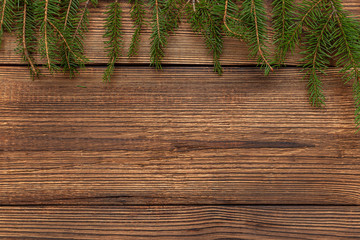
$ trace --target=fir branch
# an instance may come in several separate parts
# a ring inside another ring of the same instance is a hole
[[[73,35],[73,39],[77,38],[78,36],[82,41],[83,37],[83,33],[87,31],[88,17],[89,12],[88,8],[90,1],[91,0],[87,0],[84,5],[83,10],[81,14],[76,27]],[[97,4],[98,3],[94,3],[92,4]],[[93,5],[95,6],[97,5]],[[80,34],[80,38],[79,36]]]
[[[240,11],[235,3],[234,3],[230,0],[225,0],[224,8],[223,13],[224,11],[223,18],[223,24],[227,32],[232,36],[241,40],[244,39],[244,30],[243,25],[241,21],[240,16],[237,16]],[[229,12],[232,10],[232,12],[236,14],[236,17],[231,15]]]
[[[65,45],[68,51],[76,57],[80,62],[84,62],[85,60],[80,56],[78,55],[80,54],[75,53],[70,46],[66,38],[60,30],[51,22],[49,22],[50,26],[52,26],[55,31],[56,32],[57,32],[60,37],[63,41],[63,42]]]
[[[40,26],[40,31],[39,50],[42,57],[45,58],[47,67],[52,73],[60,68],[56,65],[59,63],[58,58],[59,60],[58,41],[58,37],[52,26],[59,26],[59,16],[60,8],[57,0],[38,0],[34,2],[35,19],[39,22]]]
[[[116,62],[118,58],[122,53],[123,43],[122,36],[123,34],[121,28],[122,27],[121,8],[120,3],[118,3],[118,0],[116,0],[112,3],[107,6],[108,11],[106,13],[107,15],[105,27],[106,31],[105,32],[104,37],[109,38],[109,40],[105,42],[108,53],[109,60],[108,65],[103,76],[103,82],[109,82],[113,73]]]
[[[25,1],[21,4],[23,4],[22,9],[18,14],[18,19],[16,23],[16,27],[18,34],[18,45],[16,49],[15,48],[16,52],[22,55],[24,61],[28,63],[29,67],[30,73],[33,79],[39,75],[39,70],[35,63],[34,59],[32,55],[36,52],[36,43],[37,45],[35,34],[35,20],[33,14],[32,1]]]
[[[71,78],[73,76],[77,73],[79,67],[84,67],[86,62],[88,61],[84,55],[83,38],[83,33],[87,31],[87,6],[89,3],[89,1],[86,2],[84,11],[80,14],[80,5],[84,3],[84,0],[65,0],[63,3],[63,7],[64,9],[62,18],[63,20],[63,31],[61,31],[54,26],[53,27],[58,33],[60,37],[63,41],[63,46],[61,52],[62,59],[61,61],[61,65],[65,71],[69,72]]]
[[[274,71],[268,60],[269,54],[267,45],[268,43],[266,24],[267,19],[265,10],[263,0],[245,0],[242,5],[242,13],[241,20],[245,27],[247,32],[246,33],[245,38],[250,49],[250,55],[256,57],[258,63],[264,70],[266,76],[270,71]]]
[[[337,38],[332,48],[336,49],[335,57],[338,57],[336,64],[337,68],[338,67],[342,66],[341,73],[343,73],[343,78],[345,83],[351,81],[349,80],[354,80],[353,85],[353,90],[355,105],[355,123],[359,132],[360,128],[360,41],[360,22],[354,18],[350,17],[348,13],[344,11],[340,1],[336,0],[329,0],[330,2],[337,26],[333,31],[333,36]]]
[[[295,23],[291,25],[286,32],[284,40],[277,43],[278,44],[277,49],[277,57],[276,55],[277,60],[280,64],[284,63],[286,55],[290,50],[292,54],[294,52],[295,46],[299,44],[301,35],[302,33],[304,24],[308,23],[309,16],[319,5],[323,0],[318,0],[312,1],[310,2],[305,0],[304,2],[299,9],[300,14],[296,17],[295,18]]]
[[[161,62],[164,56],[164,50],[167,45],[167,38],[171,32],[173,32],[178,28],[181,14],[185,7],[185,5],[182,0],[150,0],[150,6],[152,10],[152,33],[150,37],[151,41],[150,56],[150,61],[152,66],[155,66],[156,69],[161,69]]]
[[[309,99],[312,106],[318,107],[322,107],[325,103],[325,97],[322,91],[322,84],[318,74],[324,72],[329,64],[330,54],[329,49],[331,49],[331,45],[329,44],[329,40],[331,40],[331,36],[329,36],[329,29],[330,21],[333,17],[333,13],[330,13],[327,20],[322,22],[322,17],[316,20],[317,26],[307,35],[306,50],[304,53],[307,54],[303,60],[307,62],[303,65],[307,72],[305,77],[308,77],[308,81]],[[316,16],[316,14],[313,15]]]
[[[296,7],[294,7],[294,0],[273,0],[272,4],[273,8],[272,15],[273,13],[273,22],[274,34],[275,54],[275,62],[280,65],[285,63],[284,62],[286,54],[284,47],[284,43],[285,45],[287,40],[287,35],[291,29],[291,27],[294,23],[295,11]]]
[[[214,71],[221,75],[223,71],[219,60],[222,53],[223,41],[221,32],[222,22],[220,18],[213,14],[213,10],[214,2],[210,0],[199,0],[193,7],[189,6],[187,11],[190,18],[189,21],[193,30],[198,33],[202,35],[205,41],[206,46],[213,55],[214,67]]]
[[[11,31],[13,22],[14,15],[14,11],[13,11],[16,4],[16,0],[2,0],[0,7],[1,7],[0,26],[0,42],[1,44],[2,37],[4,30]]]
[[[133,20],[134,24],[134,28],[135,30],[133,35],[132,38],[128,53],[128,57],[131,57],[137,55],[139,47],[140,39],[140,34],[144,23],[145,11],[143,6],[144,4],[143,0],[129,0],[129,1],[132,5],[131,12],[130,12],[132,20]]]
[[[162,1],[160,0],[150,0],[151,7],[153,12],[152,27],[152,32],[150,38],[151,39],[150,58],[151,65],[155,66],[157,70],[158,69],[161,69],[161,61],[164,56],[163,48],[165,48],[167,44],[167,41],[168,33],[166,30],[166,22],[160,14],[160,10],[159,1]]]

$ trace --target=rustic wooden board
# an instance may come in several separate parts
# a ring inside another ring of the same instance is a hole
[[[176,34],[170,37],[168,47],[165,52],[165,57],[163,62],[167,64],[189,64],[193,65],[212,64],[212,59],[205,46],[201,37],[194,34],[185,19]],[[88,36],[85,42],[86,48],[86,54],[93,64],[106,64],[108,59],[104,50],[103,38],[104,30],[103,28],[104,24],[106,5],[109,1],[107,0],[101,0],[98,8],[92,8],[91,11]],[[133,59],[128,59],[125,54],[128,49],[133,32],[131,19],[129,14],[130,6],[127,0],[122,0],[123,14],[124,43],[125,45],[124,56],[118,62],[122,64],[149,64],[150,32],[150,23],[144,30],[141,39],[141,45],[139,55]],[[249,58],[246,45],[234,39],[226,38],[224,45],[224,53],[221,60],[222,64],[227,65],[247,65],[256,63],[253,59]],[[0,51],[0,64],[23,64],[21,57],[15,53],[16,40],[14,35],[5,34]],[[344,6],[354,14],[360,17],[360,4],[358,0],[344,0]],[[287,63],[291,65],[298,64],[297,60],[301,59],[301,55],[297,54],[288,58]],[[268,12],[270,12],[270,0],[265,0],[268,7]],[[45,62],[38,59],[39,64]],[[273,50],[272,45],[269,49]]]
[[[360,235],[360,207],[301,207],[279,206],[272,207],[254,206],[158,206],[118,207],[111,206],[107,207],[50,207],[0,207],[0,239],[7,239],[134,239],[138,240],[145,239],[162,239],[166,240],[177,239],[257,239],[261,240],[266,239],[278,240],[283,239],[357,239]]]
[[[100,81],[104,67],[87,68],[78,78],[70,80],[65,76],[44,77],[37,81],[30,81],[26,67],[4,67],[0,68],[0,205],[35,204],[359,204],[360,175],[360,134],[354,135],[353,106],[350,87],[344,86],[334,70],[330,70],[324,86],[327,98],[327,109],[320,110],[311,108],[308,103],[305,83],[299,69],[288,68],[266,78],[261,71],[253,68],[226,68],[224,76],[220,77],[213,73],[210,67],[169,67],[159,72],[147,67],[118,67],[112,83],[104,84]]]

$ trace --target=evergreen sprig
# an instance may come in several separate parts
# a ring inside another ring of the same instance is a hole
[[[245,28],[244,38],[248,45],[249,45],[250,55],[257,58],[257,62],[264,71],[265,75],[274,70],[270,64],[269,57],[270,53],[268,47],[269,43],[267,33],[267,15],[265,9],[263,0],[246,0],[242,3],[241,10],[241,15],[240,19]]]
[[[65,0],[61,2],[64,9],[62,13],[61,19],[63,24],[63,34],[69,44],[73,47],[74,51],[80,54],[83,54],[83,42],[81,38],[80,39],[78,34],[75,40],[74,34],[80,18],[78,18],[79,12],[80,0]],[[63,47],[61,54],[61,67],[65,70],[63,71],[69,72],[71,78],[77,72],[79,67],[84,67],[84,62],[78,62],[76,58],[70,52],[65,43],[64,42]]]
[[[60,7],[57,0],[36,0],[34,3],[34,8],[35,18],[40,27],[39,32],[40,32],[39,47],[39,51],[43,59],[45,59],[46,67],[52,72],[60,69],[59,65],[59,57],[58,40],[59,40],[56,29],[59,29],[60,25],[59,19]]]
[[[142,0],[129,0],[129,1],[132,5],[131,12],[130,12],[132,20],[133,20],[134,24],[134,31],[129,49],[128,53],[128,57],[131,57],[137,55],[139,48],[141,30],[142,30],[144,24],[145,12],[144,5],[144,1]]]
[[[1,42],[4,30],[11,31],[13,26],[14,13],[14,9],[18,0],[1,0],[0,3],[0,44]]]
[[[106,49],[108,53],[109,60],[108,65],[103,76],[103,82],[109,82],[113,73],[116,61],[122,54],[123,43],[122,20],[121,14],[122,12],[120,3],[116,0],[108,5],[106,15],[107,15],[105,27],[105,32],[104,37],[110,39],[105,42],[106,46]]]
[[[198,33],[202,35],[205,41],[206,46],[213,55],[214,67],[214,71],[221,75],[223,71],[220,62],[220,57],[222,53],[223,46],[222,27],[222,20],[218,16],[214,15],[213,7],[216,5],[216,1],[210,0],[200,0],[191,6],[189,5],[187,8],[187,12],[189,16],[189,21],[193,30]]]
[[[161,69],[161,62],[164,56],[164,50],[167,45],[167,37],[178,28],[181,17],[182,12],[185,7],[183,0],[149,0],[152,11],[152,32],[150,37],[151,41],[150,54],[150,64],[157,69]]]
[[[33,79],[39,75],[39,70],[33,56],[36,52],[37,48],[36,29],[36,22],[34,16],[33,5],[33,1],[27,0],[22,1],[24,2],[19,3],[19,10],[16,17],[16,25],[15,27],[17,31],[18,39],[18,45],[15,51],[20,54],[25,62],[28,63],[30,73]]]
[[[291,31],[291,27],[294,23],[296,14],[295,11],[297,7],[294,2],[294,0],[273,0],[272,4],[273,8],[272,15],[272,20],[274,32],[275,57],[275,63],[279,65],[283,65],[285,60],[286,53],[284,47],[288,38],[287,34]]]
[[[348,12],[344,11],[341,2],[338,0],[330,0],[331,8],[333,12],[333,17],[335,26],[332,30],[334,44],[333,47],[336,51],[335,56],[337,59],[336,66],[342,67],[340,72],[343,73],[343,78],[346,83],[353,80],[353,89],[355,105],[355,122],[358,129],[360,129],[360,22],[356,19],[350,16]]]
[[[231,37],[237,38],[241,40],[245,40],[245,34],[246,30],[244,25],[241,19],[241,11],[237,4],[234,1],[230,0],[224,0],[216,5],[215,6],[215,10],[220,17],[222,17],[222,21],[224,30],[227,35]]]
[[[300,9],[301,12],[309,12],[308,16],[311,21],[305,20],[306,26],[312,29],[306,35],[304,42],[305,51],[302,53],[306,56],[300,61],[304,62],[303,67],[306,72],[305,76],[308,80],[309,99],[312,106],[321,107],[325,104],[325,97],[322,91],[322,83],[320,77],[325,71],[330,63],[329,61],[331,52],[332,45],[331,45],[333,25],[331,21],[333,16],[333,13],[329,5],[324,1],[318,4],[312,11],[308,11],[308,9],[312,8],[313,2],[312,0],[303,3]]]

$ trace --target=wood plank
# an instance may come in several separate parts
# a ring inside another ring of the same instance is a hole
[[[70,80],[62,75],[45,76],[38,81],[30,81],[26,67],[0,67],[0,204],[169,204],[360,204],[360,161],[360,134],[354,134],[353,114],[354,110],[350,87],[344,85],[335,70],[331,70],[323,82],[328,105],[323,111],[309,107],[306,90],[306,84],[299,69],[293,68],[283,69],[267,78],[263,76],[261,71],[253,68],[227,68],[224,75],[220,77],[213,73],[210,67],[169,67],[159,72],[147,67],[117,67],[112,83],[106,84],[100,83],[104,67],[89,68],[77,78]]]
[[[165,57],[163,62],[169,64],[189,64],[193,65],[212,64],[212,59],[205,46],[201,37],[194,34],[185,19],[176,33],[170,37],[168,47],[165,52]],[[86,48],[86,54],[93,64],[106,64],[108,61],[104,47],[103,40],[104,28],[103,30],[105,15],[104,15],[106,4],[110,1],[104,0],[99,3],[99,8],[91,8],[90,22],[88,36],[85,42]],[[234,39],[226,38],[224,45],[224,53],[221,59],[222,64],[227,65],[247,65],[256,63],[253,59],[248,56],[248,51],[246,45]],[[0,64],[23,64],[22,58],[15,53],[16,41],[15,36],[6,33],[0,51]],[[118,62],[122,64],[149,64],[149,53],[150,43],[149,39],[150,33],[150,23],[144,30],[141,39],[141,45],[139,55],[131,59],[127,59],[126,54]],[[127,0],[122,0],[123,12],[123,21],[125,52],[127,51],[133,33],[132,24],[129,13],[130,7]],[[344,7],[360,17],[360,3],[356,0],[344,0]],[[288,58],[287,64],[297,64],[301,56],[297,54]],[[271,11],[270,6],[272,1],[266,0],[269,12]],[[44,63],[44,61],[40,61],[37,57],[39,63]],[[269,48],[273,51],[273,45]]]
[[[250,239],[255,240],[272,239],[276,240],[285,239],[357,239],[360,235],[360,207],[300,207],[278,206],[273,207],[257,206],[166,206],[108,207],[0,207],[0,239],[134,239],[138,240],[145,239],[164,239],[168,240],[175,239]]]

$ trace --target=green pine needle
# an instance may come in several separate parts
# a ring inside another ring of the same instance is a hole
[[[293,26],[294,22],[295,12],[296,8],[295,6],[294,0],[273,0],[272,4],[273,8],[272,15],[272,20],[274,31],[274,45],[276,46],[275,51],[275,62],[280,65],[284,64],[286,53],[284,47],[288,38],[287,34],[291,31],[291,27]]]
[[[103,76],[103,82],[109,82],[114,71],[116,61],[122,54],[123,43],[122,22],[121,12],[122,14],[120,3],[116,0],[114,2],[108,5],[106,15],[107,15],[105,27],[105,32],[104,37],[110,39],[105,42],[108,54],[109,60],[108,65]]]
[[[133,20],[134,24],[134,31],[129,49],[128,53],[128,57],[132,57],[138,54],[140,39],[140,34],[144,24],[145,13],[144,4],[143,0],[129,0],[129,1],[132,5],[131,12],[130,12],[132,20]]]
[[[17,31],[18,38],[18,45],[16,49],[15,49],[18,54],[22,55],[23,60],[28,64],[30,72],[32,79],[39,76],[39,70],[37,66],[33,57],[33,54],[35,54],[37,49],[37,40],[35,36],[36,32],[35,28],[36,24],[34,16],[33,6],[33,2],[25,0],[22,4],[17,13],[16,18],[16,25],[15,27]]]
[[[222,19],[216,16],[213,11],[213,7],[216,3],[212,0],[201,0],[192,6],[188,6],[187,11],[189,17],[189,21],[194,32],[200,33],[203,36],[206,46],[212,54],[214,63],[214,71],[221,75],[223,71],[220,62],[220,57],[222,53],[223,46],[222,27]]]

